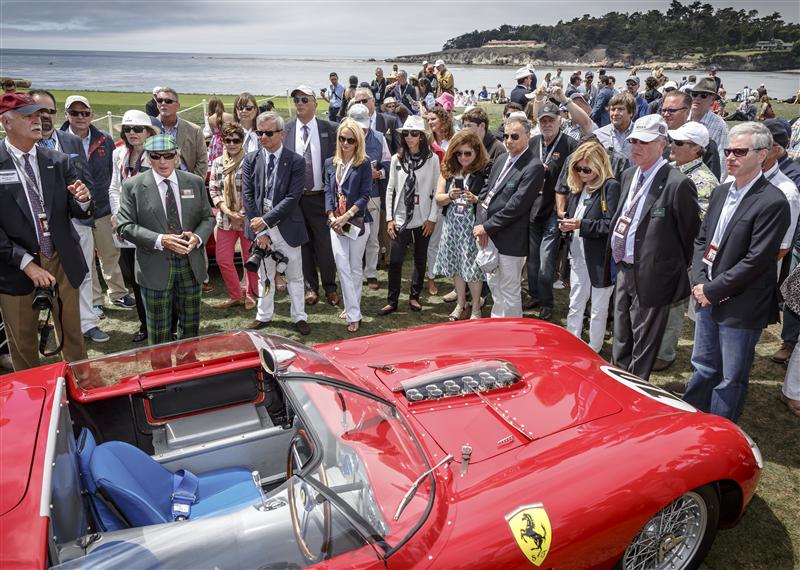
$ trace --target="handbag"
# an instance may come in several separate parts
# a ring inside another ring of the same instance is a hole
[[[495,272],[499,265],[499,251],[490,237],[485,248],[479,248],[476,258],[476,263],[485,274],[490,274]]]
[[[785,306],[789,308],[794,314],[800,314],[800,264],[795,266],[795,267],[785,279],[780,288],[780,292],[784,299]]]

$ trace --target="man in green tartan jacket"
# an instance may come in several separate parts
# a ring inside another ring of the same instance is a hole
[[[213,230],[214,220],[207,196],[203,179],[197,175],[175,169],[180,159],[175,139],[169,135],[162,134],[147,138],[144,147],[149,156],[151,169],[123,182],[118,217],[118,234],[136,245],[135,277],[144,298],[149,343],[153,345],[170,341],[173,304],[177,309],[179,339],[197,336],[199,330],[201,285],[207,274],[202,248]]]

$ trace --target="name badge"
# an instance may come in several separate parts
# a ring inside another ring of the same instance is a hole
[[[704,255],[702,260],[708,267],[712,267],[715,259],[718,252],[718,246],[712,243],[708,247]]]
[[[664,218],[666,214],[665,208],[664,207],[661,207],[657,208],[653,208],[651,211],[651,218]]]
[[[21,182],[17,171],[12,169],[13,170],[0,170],[0,184],[4,184],[19,183]]]
[[[415,194],[414,197],[414,203],[415,205],[419,205],[419,194]]]
[[[466,215],[467,211],[467,204],[463,202],[459,202],[454,205],[454,216],[458,217],[462,217]]]
[[[193,199],[195,196],[194,190],[190,188],[183,188],[185,189],[180,189],[180,195],[182,199]]]
[[[587,207],[591,205],[592,201],[592,198],[587,198],[583,200],[583,205]]]
[[[619,239],[625,239],[632,219],[625,216],[620,216],[613,232],[613,235]]]
[[[47,217],[45,213],[39,213],[38,218],[40,225],[41,229],[42,237],[50,237],[49,227],[49,223]]]

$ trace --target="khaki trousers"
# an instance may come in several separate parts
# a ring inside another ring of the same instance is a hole
[[[14,295],[0,294],[0,306],[8,340],[8,345],[15,371],[23,370],[35,367],[40,364],[38,351],[39,341],[38,325],[40,312],[32,310],[33,292],[27,295]],[[80,327],[79,294],[77,289],[71,286],[56,252],[51,259],[41,257],[41,267],[54,276],[58,284],[58,294],[63,304],[63,333],[59,325],[59,310],[57,298],[53,303],[54,309],[52,319],[55,329],[57,341],[64,335],[64,342],[61,354],[62,359],[69,362],[87,358]]]
[[[94,246],[99,258],[104,280],[108,288],[108,296],[112,301],[120,298],[128,294],[119,265],[120,251],[114,244],[112,236],[111,215],[95,220],[94,237]],[[93,304],[103,306],[102,291],[95,266],[92,262],[89,268],[92,274],[92,286]]]

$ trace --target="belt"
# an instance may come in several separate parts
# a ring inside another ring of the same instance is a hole
[[[618,265],[625,269],[632,269],[634,266],[634,264],[629,263],[622,261],[618,264]]]
[[[304,190],[302,194],[304,196],[315,196],[322,195],[324,191],[325,190]]]

